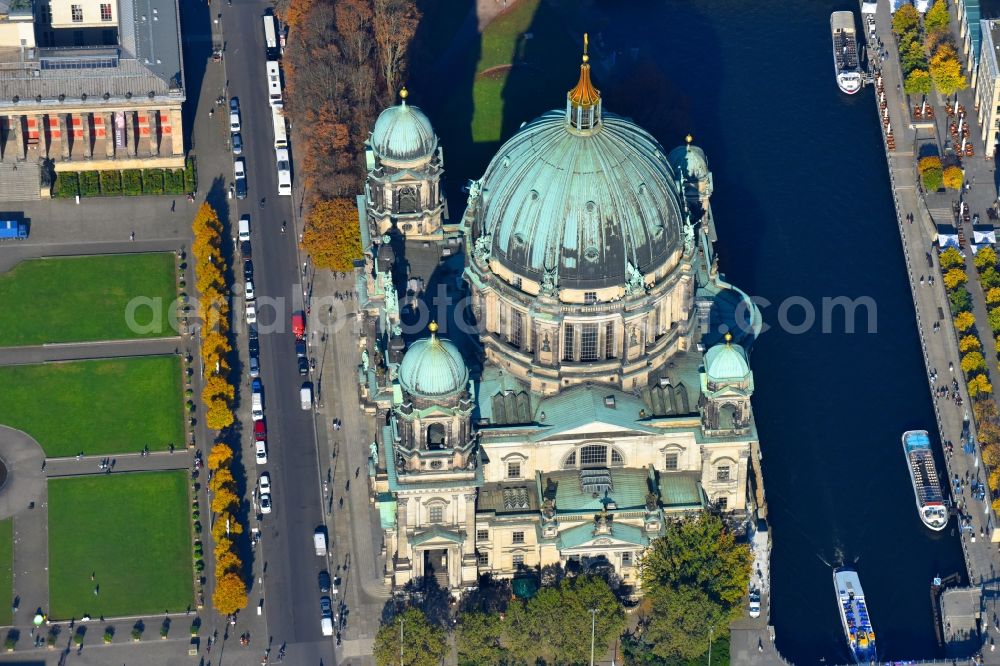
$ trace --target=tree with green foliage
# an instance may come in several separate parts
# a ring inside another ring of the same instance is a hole
[[[925,13],[924,20],[924,28],[927,33],[944,32],[948,31],[950,20],[950,16],[947,4],[944,0],[936,0],[932,7]]]
[[[993,307],[988,314],[988,323],[994,334],[1000,333],[1000,307]]]
[[[456,629],[456,642],[459,666],[480,666],[504,663],[507,653],[501,643],[504,631],[504,622],[498,614],[474,611],[462,613],[459,617]]]
[[[927,192],[935,192],[939,190],[943,187],[943,171],[939,168],[929,168],[921,174],[921,180],[923,188]]]
[[[904,43],[901,42],[899,51],[902,70],[908,79],[910,74],[918,70],[923,70],[925,76],[928,65],[925,50],[918,40],[915,40]]]
[[[982,271],[991,267],[996,267],[998,258],[996,251],[992,247],[984,246],[975,254],[974,260],[974,264],[977,270]]]
[[[447,651],[446,633],[442,628],[431,623],[420,609],[410,608],[381,626],[376,635],[374,647],[374,658],[378,666],[439,666]],[[403,634],[402,649],[402,658],[400,643],[400,625],[401,621]]]
[[[942,170],[943,166],[940,156],[936,155],[929,155],[919,159],[918,164],[918,171],[922,174],[929,170],[935,169]]]
[[[624,611],[605,580],[595,576],[579,576],[563,579],[558,586],[543,588],[527,602],[511,602],[505,621],[503,643],[515,660],[534,664],[540,660],[550,663],[584,663],[590,658],[590,641],[581,641],[580,636],[589,636],[591,628],[591,610],[596,609],[594,616],[595,644],[599,653],[603,654],[611,642],[620,636],[626,625]]]
[[[939,260],[942,270],[947,270],[954,267],[962,267],[966,264],[964,258],[960,252],[954,247],[948,247],[940,253]]]
[[[917,68],[909,72],[904,81],[904,90],[906,94],[913,95],[926,95],[930,93],[932,88],[932,81],[928,72],[923,69]]]
[[[895,35],[900,38],[905,34],[919,31],[920,17],[915,7],[909,4],[904,4],[897,10],[892,19],[892,28]]]
[[[957,289],[949,293],[948,297],[952,314],[956,315],[961,312],[971,310],[971,298],[969,292],[965,288],[961,289]]]

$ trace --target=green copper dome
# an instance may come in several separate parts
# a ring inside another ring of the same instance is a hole
[[[419,108],[406,103],[405,88],[401,104],[387,108],[379,116],[372,131],[371,144],[374,151],[383,162],[393,166],[404,166],[429,159],[437,148],[438,140],[429,119]]]
[[[681,210],[677,180],[662,148],[650,134],[627,119],[603,112],[592,128],[582,130],[572,124],[565,111],[550,111],[523,127],[503,145],[488,167],[481,181],[482,207],[473,235],[491,237],[491,256],[515,274],[540,282],[547,273],[560,288],[593,289],[626,284],[635,270],[648,275],[668,261],[681,246]]]
[[[448,340],[439,338],[436,334],[437,326],[431,323],[431,337],[418,340],[407,350],[399,366],[399,380],[404,390],[413,395],[430,398],[454,395],[466,389],[469,378],[469,372],[457,347]]]
[[[726,342],[715,345],[708,350],[704,358],[704,363],[706,374],[711,380],[741,380],[747,377],[750,371],[745,352],[741,346],[732,344],[727,338]]]
[[[671,151],[668,157],[668,161],[681,176],[693,180],[701,180],[708,177],[710,173],[707,165],[707,161],[704,151],[699,147],[692,144],[690,135],[686,145],[678,147]]]

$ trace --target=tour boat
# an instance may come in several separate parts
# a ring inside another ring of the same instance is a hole
[[[839,89],[847,94],[855,94],[861,89],[863,80],[860,68],[854,14],[850,11],[838,11],[831,14],[831,29],[836,79]]]
[[[869,616],[867,605],[857,572],[851,567],[834,568],[833,579],[837,594],[838,608],[846,638],[853,654],[856,663],[861,664],[875,663],[877,661],[875,635]]]
[[[928,528],[937,531],[943,530],[948,522],[948,509],[945,503],[934,460],[928,433],[922,430],[906,431],[902,436],[902,443],[915,496],[919,517]]]

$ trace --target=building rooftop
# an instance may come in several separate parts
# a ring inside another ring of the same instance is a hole
[[[661,504],[666,511],[674,510],[697,509],[706,506],[705,498],[700,481],[700,473],[694,473],[679,472],[675,473],[660,473],[658,484]]]
[[[594,524],[590,522],[575,526],[560,532],[558,538],[558,546],[560,550],[578,547],[598,537],[594,532]],[[639,527],[625,523],[620,523],[612,521],[609,534],[603,535],[612,539],[622,541],[643,547],[648,546],[649,538]]]
[[[564,470],[540,473],[541,486],[546,497],[554,497],[557,513],[576,512],[589,512],[596,513],[605,508],[606,503],[613,503],[617,510],[644,508],[646,504],[646,496],[651,491],[648,470],[643,468],[598,468],[600,469]]]
[[[477,504],[477,511],[492,512],[499,515],[533,513],[537,512],[540,506],[535,484],[529,481],[522,481],[517,483],[491,483],[485,484],[480,488]]]

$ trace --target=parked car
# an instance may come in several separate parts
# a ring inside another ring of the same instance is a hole
[[[254,325],[248,326],[248,336],[250,340],[258,340],[259,334],[258,328],[255,323]]]
[[[237,133],[241,131],[240,114],[238,110],[231,110],[229,115],[229,119],[230,129],[232,133]]]
[[[245,280],[253,280],[253,275],[254,269],[253,264],[251,260],[245,260],[243,266],[243,272]]]
[[[255,337],[249,339],[248,343],[249,353],[252,357],[259,357],[259,339]]]
[[[249,280],[245,282],[244,291],[245,300],[250,301],[255,300],[255,294],[254,285],[252,281]]]
[[[302,356],[297,357],[298,365],[298,370],[300,375],[303,376],[307,375],[309,372],[309,363],[306,357]]]
[[[259,377],[260,372],[259,359],[257,355],[251,355],[249,359],[249,374],[251,378]]]
[[[254,422],[253,428],[254,430],[254,437],[255,441],[266,441],[266,425],[264,420],[258,420]]]
[[[300,398],[301,408],[304,410],[308,410],[312,409],[313,403],[313,396],[312,383],[306,382],[302,384],[300,391]]]
[[[331,578],[329,572],[324,570],[319,573],[318,577],[319,591],[322,593],[328,593],[330,590],[331,582]]]
[[[250,241],[250,215],[243,214],[238,221],[238,240],[241,241]]]
[[[271,495],[268,493],[262,493],[259,498],[260,510],[262,514],[269,514],[272,512],[272,508]]]
[[[234,111],[238,112],[240,108],[239,105],[239,101],[238,97],[231,97],[229,101],[229,105],[230,111]]]
[[[759,617],[761,613],[761,605],[760,603],[761,599],[759,591],[755,590],[751,590],[749,597],[749,613],[750,617],[755,618]]]
[[[255,454],[256,464],[263,465],[267,463],[266,443],[259,440],[255,442]]]
[[[292,331],[296,338],[297,339],[304,339],[305,335],[305,313],[302,311],[294,311],[291,316]]]
[[[263,386],[262,381],[259,377],[255,378],[251,381],[251,387],[253,393],[263,393]]]
[[[259,478],[259,487],[261,493],[271,493],[271,486],[269,473],[263,472]]]
[[[319,601],[320,601],[320,609],[322,617],[332,617],[333,612],[332,607],[332,602],[329,596],[322,596]]]
[[[250,241],[245,241],[240,244],[240,250],[242,257],[243,255],[244,260],[248,260],[252,258],[252,247]]]
[[[239,157],[234,160],[234,181],[236,197],[241,200],[247,197],[247,189],[246,166],[244,158]]]
[[[243,151],[242,137],[240,132],[234,132],[232,135],[232,139],[231,143],[232,147],[232,151],[234,155],[242,155]]]
[[[295,341],[295,349],[297,357],[305,357],[307,354],[307,349],[306,342],[300,338]]]
[[[246,320],[248,324],[255,324],[257,321],[256,315],[256,311],[255,307],[253,303],[246,303]]]

